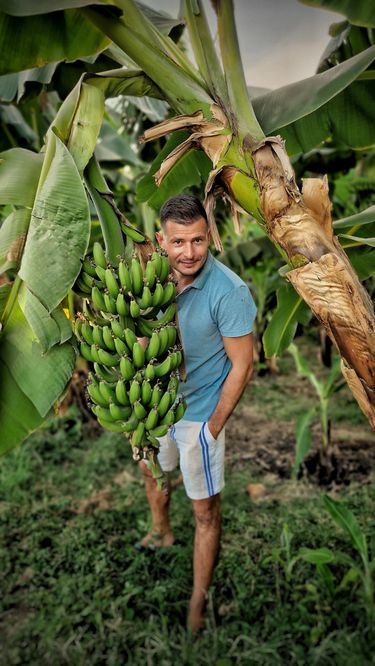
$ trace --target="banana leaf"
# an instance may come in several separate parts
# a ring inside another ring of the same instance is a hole
[[[374,3],[368,0],[299,0],[302,4],[335,12],[342,14],[348,18],[351,23],[362,26],[370,27],[375,27],[375,8]]]
[[[289,347],[294,337],[298,322],[306,323],[307,318],[310,316],[308,307],[289,283],[277,290],[277,307],[271,319],[263,336],[263,343],[266,357],[269,358],[274,355],[280,355],[283,351]]]
[[[259,122],[266,134],[281,134],[286,141],[286,146],[290,154],[308,151],[332,135],[335,140],[354,148],[368,147],[375,144],[375,132],[373,120],[375,113],[375,81],[356,81],[357,77],[375,60],[375,45],[363,52],[328,70],[314,76],[267,93],[254,99],[252,103]]]
[[[355,227],[359,227],[375,222],[375,205],[374,205],[354,215],[336,220],[333,224],[335,231]]]

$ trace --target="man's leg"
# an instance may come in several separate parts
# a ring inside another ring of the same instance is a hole
[[[151,530],[143,539],[140,543],[145,547],[150,546],[161,547],[173,545],[174,537],[170,526],[169,519],[170,487],[170,481],[168,480],[165,490],[161,491],[157,489],[156,482],[147,466],[144,462],[140,462],[140,468],[144,479],[147,498],[150,507],[152,518],[152,526]]]
[[[189,605],[188,626],[192,631],[196,631],[202,627],[204,622],[204,614],[208,590],[211,583],[215,566],[217,562],[220,544],[221,523],[220,510],[220,494],[216,494],[210,498],[192,501],[195,520],[195,533],[193,567],[194,575],[193,590]]]

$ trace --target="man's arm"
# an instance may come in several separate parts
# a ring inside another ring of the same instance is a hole
[[[226,353],[232,364],[232,367],[223,385],[221,395],[218,403],[208,422],[209,429],[214,438],[216,439],[239,400],[252,375],[253,367],[253,335],[250,333],[246,335],[238,337],[222,337]]]

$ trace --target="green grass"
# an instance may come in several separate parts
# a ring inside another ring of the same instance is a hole
[[[197,638],[190,637],[185,628],[186,609],[191,588],[193,524],[190,504],[181,485],[173,491],[171,517],[178,542],[169,552],[143,554],[135,550],[134,543],[148,530],[149,518],[141,479],[124,438],[107,433],[92,441],[82,436],[79,418],[72,408],[66,417],[54,421],[0,461],[0,605],[1,665],[64,665],[179,664],[227,666],[232,664],[348,666],[374,663],[375,633],[369,622],[359,580],[330,595],[314,566],[298,560],[290,577],[287,564],[301,546],[330,548],[355,555],[345,534],[338,530],[322,507],[319,490],[281,482],[269,499],[254,504],[246,493],[246,486],[253,477],[250,465],[229,474],[223,498],[223,534],[221,554],[209,600],[206,630]],[[341,496],[353,511],[368,538],[374,533],[375,486],[350,486]],[[80,510],[82,500],[99,498],[102,490],[109,504],[102,506],[92,503],[83,514]],[[336,588],[348,568],[336,564],[332,568]],[[285,524],[291,537],[290,555],[283,546],[281,536]],[[118,475],[125,470],[128,474],[121,484]]]

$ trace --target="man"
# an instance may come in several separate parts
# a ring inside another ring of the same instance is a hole
[[[159,461],[164,471],[173,471],[179,462],[187,494],[192,501],[195,520],[194,556],[193,560],[194,584],[189,606],[188,625],[194,632],[203,626],[206,599],[218,555],[220,539],[220,493],[224,486],[224,459],[225,425],[251,377],[253,353],[252,327],[256,312],[255,305],[248,289],[242,280],[213,257],[209,251],[210,237],[205,210],[197,198],[186,195],[179,195],[168,200],[160,211],[161,231],[156,234],[159,245],[167,252],[172,270],[177,281],[177,307],[179,328],[184,351],[186,378],[180,381],[180,391],[186,397],[187,409],[183,419],[171,428],[167,436],[160,439]],[[174,539],[168,518],[169,492],[159,493],[145,463],[141,463],[153,522],[151,532],[141,541],[144,547],[171,546]]]

